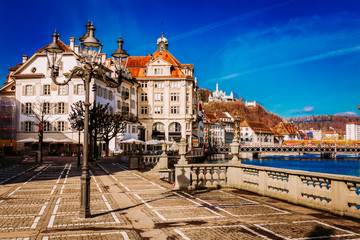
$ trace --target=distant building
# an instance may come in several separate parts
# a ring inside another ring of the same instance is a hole
[[[302,133],[304,132],[298,130],[293,124],[289,123],[284,123],[282,122],[275,126],[273,130],[280,134],[284,136],[284,140],[304,140],[305,138],[305,133]]]
[[[275,139],[274,138],[275,135],[273,131],[265,124],[261,122],[257,122],[249,121],[244,120],[240,125],[241,131],[241,140],[242,144],[249,145],[260,146],[274,146]]]
[[[209,112],[204,112],[203,122],[204,124],[204,138],[205,146],[208,147],[221,146],[225,144],[225,124],[220,121],[217,117],[215,113]]]
[[[257,106],[257,102],[255,101],[246,101],[245,104],[246,107],[256,107]]]
[[[333,131],[326,131],[325,134],[326,139],[329,140],[337,140],[339,138],[339,134]]]
[[[312,128],[308,129],[310,130],[301,130],[302,132],[306,134],[306,139],[304,140],[322,140],[323,138],[324,132],[321,130],[315,130]]]
[[[351,123],[346,124],[346,140],[360,140],[360,123],[353,122]]]
[[[218,85],[217,83],[216,85],[216,89],[209,98],[208,100],[209,102],[213,101],[218,102],[229,102],[234,101],[233,93],[231,92],[229,96],[226,95],[225,91],[223,91],[219,90]]]

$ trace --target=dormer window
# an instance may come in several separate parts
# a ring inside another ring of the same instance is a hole
[[[154,75],[163,75],[163,69],[161,68],[155,68],[154,71]]]

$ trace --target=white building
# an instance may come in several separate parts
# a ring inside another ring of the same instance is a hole
[[[79,101],[85,101],[85,91],[83,81],[80,77],[74,76],[70,82],[66,85],[55,85],[52,81],[45,51],[46,46],[36,52],[28,59],[25,57],[22,65],[13,72],[10,76],[14,81],[16,85],[15,97],[17,104],[16,108],[18,117],[17,128],[17,146],[19,151],[30,146],[35,142],[38,142],[39,122],[38,116],[44,116],[44,122],[43,126],[44,136],[44,149],[50,151],[58,151],[71,153],[76,146],[78,139],[78,132],[71,129],[68,118],[71,110],[71,105]],[[137,115],[137,88],[139,85],[136,81],[128,80],[123,81],[120,88],[116,89],[117,83],[114,71],[114,67],[111,63],[112,59],[107,59],[105,53],[102,53],[103,70],[106,76],[106,80],[102,79],[92,79],[89,90],[96,89],[96,92],[90,92],[90,103],[94,102],[104,104],[109,104],[111,113],[119,113],[131,117]],[[58,43],[64,51],[58,60],[60,69],[58,81],[63,82],[68,78],[72,69],[79,64],[77,61],[77,55],[80,47],[75,45],[75,38],[71,37],[69,46],[65,44],[59,39]],[[126,133],[137,133],[137,125],[129,122]],[[110,143],[110,151],[115,150],[115,137]],[[83,141],[81,134],[81,144]],[[133,134],[132,137],[138,136]],[[92,87],[96,84],[95,88]]]
[[[245,104],[246,107],[256,107],[257,106],[257,102],[255,101],[246,101]]]
[[[141,85],[139,89],[139,120],[144,127],[145,140],[156,139],[165,139],[171,141],[180,141],[181,138],[185,138],[190,147],[199,144],[198,118],[197,81],[194,75],[194,68],[193,64],[181,64],[168,50],[168,40],[163,36],[157,40],[157,51],[146,56],[141,56],[129,57],[127,67],[131,72],[133,76]]]
[[[274,146],[274,132],[268,127],[263,123],[259,122],[248,121],[244,121],[240,123],[241,142],[242,144],[256,146]]]
[[[353,122],[351,123],[347,123],[346,126],[346,140],[360,140],[360,123]]]
[[[233,93],[231,92],[229,96],[227,96],[225,91],[219,90],[218,86],[218,82],[216,85],[216,89],[209,97],[208,101],[211,102],[211,101],[220,102],[218,101],[227,102],[234,101]]]

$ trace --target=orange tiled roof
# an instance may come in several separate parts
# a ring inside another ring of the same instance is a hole
[[[284,123],[282,122],[278,124],[275,128],[276,131],[281,134],[290,134],[294,135],[298,134],[298,129],[297,131],[296,127],[289,123]]]
[[[274,132],[265,124],[261,122],[249,121],[243,120],[245,121],[241,122],[240,127],[249,127],[256,133],[269,134],[274,134]]]
[[[141,78],[145,77],[152,78],[168,78],[168,76],[146,76],[146,74],[143,70],[147,68],[147,64],[151,62],[151,61],[155,59],[160,58],[170,63],[173,67],[171,74],[172,77],[186,77],[184,73],[182,72],[180,68],[185,67],[191,68],[194,66],[191,64],[181,64],[170,52],[166,51],[162,52],[157,51],[152,54],[153,55],[143,56],[128,57],[127,67],[135,78]]]

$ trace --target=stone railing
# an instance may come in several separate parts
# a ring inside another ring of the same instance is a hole
[[[280,199],[296,204],[302,205],[330,212],[335,214],[353,217],[360,219],[360,178],[347,176],[317,173],[302,171],[281,169],[238,164],[239,165],[221,164],[177,164],[175,171],[175,187],[181,189],[189,188],[191,189],[203,187],[231,187],[249,191],[263,195]]]
[[[191,165],[190,172],[190,186],[195,187],[193,188],[203,187],[212,188],[212,187],[216,188],[220,186],[225,187],[227,181],[226,177],[227,167],[226,165],[219,164],[215,164],[210,166],[205,164],[198,164],[194,165]]]
[[[160,156],[161,155],[139,155],[138,158],[139,165],[145,165],[154,166],[159,162]]]

